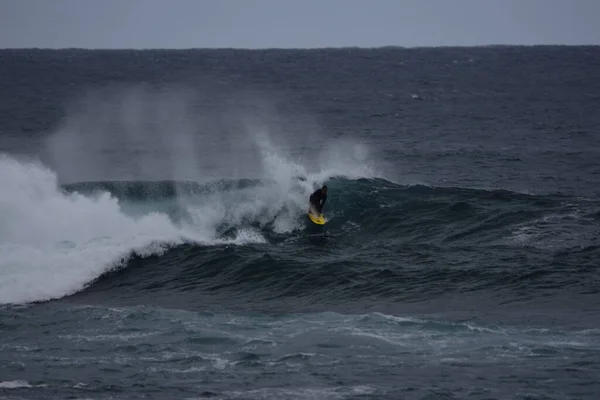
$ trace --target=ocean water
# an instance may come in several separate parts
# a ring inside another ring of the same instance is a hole
[[[327,49],[317,50],[0,50],[0,398],[5,399],[466,399],[598,399],[600,387],[600,47],[547,47]],[[306,217],[308,195],[324,182],[329,186],[325,227],[313,225]]]

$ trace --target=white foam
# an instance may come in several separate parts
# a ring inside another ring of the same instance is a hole
[[[5,389],[29,388],[33,387],[31,384],[26,381],[22,380],[17,380],[13,381],[1,381],[0,384],[0,388]]]
[[[5,155],[0,155],[0,246],[0,303],[20,303],[58,298],[77,291],[106,271],[124,262],[134,252],[144,255],[162,252],[170,246],[188,240],[209,240],[175,226],[165,214],[154,213],[135,219],[122,212],[116,199],[105,193],[93,198],[75,194],[66,195],[58,189],[56,175],[39,163],[19,161]]]
[[[367,157],[366,152],[361,146],[341,145],[334,151],[326,151],[322,156],[322,160],[314,162],[318,171],[312,172],[297,161],[285,155],[285,152],[271,144],[266,134],[258,134],[254,136],[254,141],[261,163],[260,171],[261,184],[233,190],[217,191],[201,198],[179,199],[180,203],[187,208],[193,220],[193,225],[197,227],[205,227],[212,232],[220,225],[222,230],[241,227],[249,223],[257,223],[263,227],[267,226],[275,232],[281,234],[291,232],[302,227],[308,203],[309,194],[332,177],[344,177],[352,179],[374,176],[372,170],[362,161]],[[236,242],[243,243],[250,234],[255,242],[260,242],[259,233],[246,230],[238,233]]]
[[[159,334],[159,332],[154,332],[140,333],[118,334],[110,334],[88,335],[79,334],[75,335],[59,335],[58,338],[65,339],[71,341],[77,342],[84,341],[88,342],[107,341],[111,342],[122,341],[132,341],[141,338],[151,337]]]
[[[541,249],[551,249],[558,250],[572,247],[592,245],[595,243],[596,233],[594,229],[595,225],[592,217],[586,215],[586,211],[579,211],[566,210],[547,215],[516,225],[512,233],[505,239],[511,244],[534,247]],[[566,203],[565,207],[572,207]]]
[[[356,396],[373,394],[377,391],[374,387],[363,385],[358,386],[316,387],[294,388],[268,388],[254,389],[247,391],[236,391],[226,392],[228,398],[241,398],[246,399],[250,398],[263,399],[341,399]]]

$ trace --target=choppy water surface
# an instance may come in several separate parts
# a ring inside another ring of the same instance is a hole
[[[597,47],[503,47],[450,49],[371,49],[268,51],[202,50],[158,52],[1,50],[0,71],[0,209],[0,399],[49,398],[398,399],[595,399],[600,392],[599,203],[599,159],[600,51]],[[329,188],[325,227],[313,226],[305,216],[308,194],[325,182]]]

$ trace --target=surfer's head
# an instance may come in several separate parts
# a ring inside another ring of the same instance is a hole
[[[327,186],[325,185],[323,185],[321,189],[322,193],[325,194],[327,193]]]

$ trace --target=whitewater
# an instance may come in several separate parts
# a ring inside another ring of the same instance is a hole
[[[356,178],[372,171],[365,165],[340,165],[340,159],[333,159],[338,165],[316,173],[307,173],[305,169],[282,156],[265,138],[261,137],[263,170],[268,172],[256,186],[230,191],[208,190],[200,196],[188,192],[170,200],[187,216],[183,220],[148,204],[131,203],[123,205],[121,201],[108,191],[96,190],[86,195],[76,191],[68,192],[60,185],[57,173],[39,161],[15,158],[7,154],[0,154],[0,178],[2,213],[0,233],[1,249],[0,256],[3,278],[0,282],[0,303],[21,303],[50,300],[76,293],[105,273],[124,266],[132,256],[162,255],[169,248],[186,243],[209,246],[222,245],[242,245],[250,243],[266,243],[263,234],[248,224],[255,222],[260,226],[271,225],[273,231],[281,234],[290,232],[303,226],[307,199],[319,183],[341,176]],[[222,234],[232,229],[236,230],[234,236]],[[207,185],[218,189],[219,181]]]

